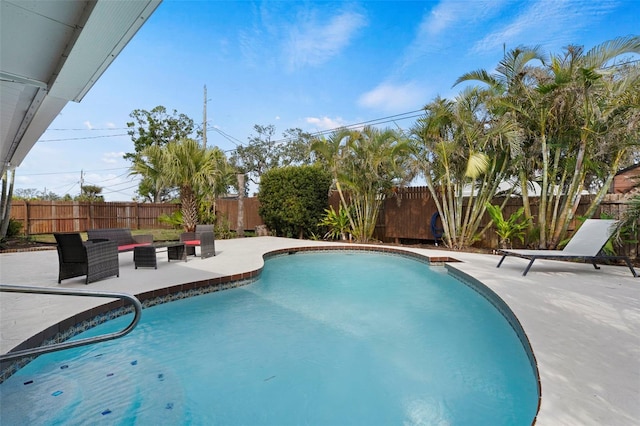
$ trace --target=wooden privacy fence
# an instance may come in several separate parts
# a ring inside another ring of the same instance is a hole
[[[157,220],[163,214],[170,215],[181,208],[180,204],[157,203],[109,202],[85,202],[35,201],[13,200],[11,210],[11,218],[22,223],[22,232],[27,235],[48,234],[56,232],[84,232],[88,229],[115,228],[144,229],[166,229],[171,227]],[[216,203],[216,213],[219,223],[227,224],[231,230],[236,230],[237,225],[238,205],[237,199],[218,199]],[[258,213],[259,203],[258,198],[244,198],[244,228],[251,231],[263,223]]]
[[[11,218],[19,221],[23,224],[22,232],[27,235],[46,234],[57,232],[83,232],[88,229],[103,228],[155,229],[171,227],[162,223],[157,218],[163,214],[169,215],[180,208],[180,204],[165,204],[122,202],[74,202],[13,200],[11,210]]]
[[[376,238],[384,242],[394,242],[399,243],[420,240],[434,240],[430,227],[431,217],[437,210],[428,187],[411,187],[401,189],[392,197],[386,199],[379,214]],[[621,218],[626,207],[625,203],[624,194],[607,194],[596,211],[595,217],[608,217],[616,219]],[[484,248],[498,248],[498,238],[492,226],[475,245]],[[522,206],[522,199],[518,197],[508,199],[503,211],[504,218],[508,218]],[[577,216],[584,215],[595,195],[583,195],[576,213]],[[637,242],[628,242],[622,247],[622,251],[635,258],[640,247]],[[538,215],[538,198],[534,196],[531,200],[532,215]],[[491,223],[489,215],[485,214],[482,220],[480,230]],[[493,199],[493,204],[501,205],[504,199]],[[568,230],[574,230],[576,224],[574,220]]]
[[[163,214],[171,214],[180,208],[180,204],[162,204],[119,202],[94,203],[90,202],[64,202],[15,200],[12,205],[11,217],[22,222],[24,231],[27,235],[60,232],[82,232],[92,228],[112,228],[119,227],[138,229],[168,228],[168,226],[159,222],[158,217]],[[398,190],[394,196],[386,199],[380,212],[374,235],[379,241],[400,243],[433,240],[430,225],[432,215],[437,211],[435,204],[427,187],[411,187]],[[235,231],[237,226],[238,199],[217,199],[216,204],[216,214],[219,224]],[[622,194],[607,194],[597,211],[595,217],[605,216],[619,219],[624,211],[625,202]],[[259,202],[256,197],[244,198],[244,230],[253,230],[264,223],[258,214]],[[476,245],[483,248],[496,248],[498,244],[495,232],[491,227]],[[507,218],[523,205],[520,198],[515,197],[508,200],[502,214]],[[639,247],[638,242],[628,242],[621,251],[636,258]],[[582,196],[576,215],[584,214],[594,196]],[[338,211],[340,199],[333,193],[328,202]],[[532,198],[532,214],[537,215],[537,198]],[[481,228],[490,223],[489,215],[484,216]],[[502,199],[496,199],[493,204],[501,204]]]
[[[218,199],[216,201],[215,212],[218,223],[226,222],[231,230],[236,230],[237,226],[238,210],[238,199]],[[265,224],[264,223],[258,213],[260,204],[257,197],[246,197],[243,202],[244,206],[244,230],[254,230],[257,226]]]

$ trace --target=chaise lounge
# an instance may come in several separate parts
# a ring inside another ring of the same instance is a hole
[[[85,285],[98,280],[115,275],[119,277],[118,249],[116,243],[112,241],[102,239],[90,240],[83,242],[79,233],[53,233],[57,243],[57,250],[59,261],[59,271],[58,284],[65,279],[86,275]]]
[[[592,263],[596,270],[601,268],[596,264],[606,261],[617,260],[624,261],[632,273],[634,277],[638,276],[631,263],[630,259],[626,256],[612,256],[601,253],[603,247],[611,237],[615,228],[616,220],[588,219],[582,225],[564,248],[563,250],[510,250],[502,249],[497,252],[503,255],[496,267],[499,268],[507,256],[513,256],[531,260],[522,274],[525,277],[536,259],[562,260],[565,261],[578,261],[586,263]]]

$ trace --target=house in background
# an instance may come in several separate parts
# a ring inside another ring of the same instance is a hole
[[[615,176],[611,185],[609,192],[615,194],[626,194],[632,191],[636,187],[640,184],[640,164],[635,164],[619,171]]]

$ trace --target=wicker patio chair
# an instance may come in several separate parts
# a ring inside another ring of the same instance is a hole
[[[196,225],[196,232],[185,232],[180,235],[180,242],[184,243],[186,247],[186,254],[196,256],[195,247],[199,246],[202,259],[217,255],[215,254],[215,242],[214,225]]]
[[[86,284],[114,275],[119,276],[118,250],[117,243],[113,241],[99,239],[89,240],[83,243],[79,233],[53,233],[57,243],[57,250],[59,261],[59,272],[58,283],[65,279],[86,275]]]

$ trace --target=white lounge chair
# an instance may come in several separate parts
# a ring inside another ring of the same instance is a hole
[[[507,256],[514,256],[531,260],[523,272],[523,276],[526,276],[529,270],[536,259],[566,260],[579,261],[587,263],[592,263],[596,270],[601,268],[596,263],[611,260],[623,260],[631,271],[634,277],[639,277],[631,263],[630,259],[626,256],[610,256],[605,254],[601,254],[601,250],[611,236],[615,229],[616,220],[588,219],[582,225],[564,248],[563,250],[512,250],[502,249],[497,252],[503,255],[497,266],[499,268]]]

